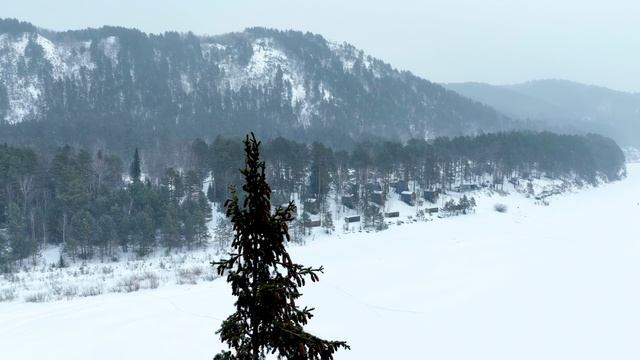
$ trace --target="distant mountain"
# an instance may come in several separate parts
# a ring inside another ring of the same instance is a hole
[[[353,140],[371,136],[400,140],[490,132],[515,127],[516,123],[492,109],[409,73],[399,71],[348,44],[333,43],[316,34],[258,28],[217,36],[201,36],[171,32],[155,35],[118,27],[59,32],[43,30],[17,20],[0,20],[0,133],[0,141],[27,143],[74,143],[81,145],[104,143],[119,148],[186,140],[196,137],[212,138],[217,135],[231,135],[254,131],[263,137],[284,136],[307,140],[319,140],[342,146]]]
[[[599,132],[612,137],[622,144],[640,146],[640,94],[629,93],[562,80],[540,80],[514,85],[498,86],[479,83],[468,83],[446,84],[446,87],[460,94],[495,108],[499,111],[518,119],[526,119],[545,122],[551,127],[558,129],[568,129],[576,131],[584,131]]]

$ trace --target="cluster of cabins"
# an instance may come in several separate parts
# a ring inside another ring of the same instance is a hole
[[[401,181],[394,181],[389,184],[390,190],[397,194],[400,200],[410,206],[415,206],[417,203],[422,201],[415,192],[410,190],[408,182],[399,180]],[[383,207],[386,201],[386,194],[377,182],[370,182],[365,185],[365,195],[368,201],[381,207]],[[350,184],[347,188],[346,193],[342,196],[341,201],[342,205],[349,209],[355,210],[358,205],[360,195],[355,184]],[[445,191],[437,189],[430,189],[421,191],[421,198],[432,204],[436,204],[440,196]],[[458,192],[467,192],[479,190],[483,186],[475,184],[463,184],[454,188],[453,191]],[[428,207],[423,210],[428,214],[434,214],[439,212],[439,207]],[[360,221],[360,216],[349,216],[345,218],[345,222],[350,223]],[[384,215],[387,218],[399,217],[399,211],[393,212],[385,212]]]
[[[395,181],[390,184],[390,188],[399,196],[400,200],[411,206],[415,206],[418,198],[415,192],[410,190],[407,181]],[[379,206],[384,206],[386,199],[386,195],[382,188],[378,183],[372,182],[365,185],[365,190],[369,201]],[[358,192],[352,190],[356,186],[351,186],[351,191],[347,191],[341,198],[342,205],[350,209],[356,209],[359,201],[359,197]],[[436,203],[441,192],[440,190],[424,190],[422,193],[422,197],[427,201],[431,203]],[[458,191],[466,191],[475,190],[478,188],[476,185],[470,186],[466,185]]]
[[[369,201],[381,207],[386,203],[386,195],[381,186],[376,182],[370,182],[365,185],[365,191]],[[400,182],[395,182],[390,185],[393,190],[400,195],[401,200],[411,205],[415,205],[415,193],[410,191],[407,182],[399,181]],[[356,209],[359,201],[359,194],[355,185],[351,184],[346,192],[341,199],[342,205],[350,209]]]
[[[414,206],[421,200],[415,192],[410,190],[408,182],[404,181],[394,181],[390,183],[390,190],[397,194],[400,200],[410,206]],[[368,201],[382,208],[386,201],[386,194],[377,182],[370,182],[365,185],[365,195]],[[342,205],[349,209],[355,210],[360,200],[356,185],[350,184],[347,188],[346,193],[342,196],[341,201]],[[443,193],[440,189],[422,190],[422,198],[428,202],[433,204],[437,203],[439,196]],[[480,186],[473,184],[464,184],[455,188],[454,191],[459,192],[465,192],[478,190]],[[429,214],[439,213],[439,207],[428,207],[424,211]],[[399,217],[399,211],[383,213],[388,218]],[[356,221],[355,218],[360,218],[355,216],[345,219],[348,223]]]
[[[308,198],[303,201],[303,207],[304,211],[312,215],[318,215],[320,212],[319,200],[318,202],[316,198]],[[286,207],[288,204],[290,199],[288,195],[281,191],[274,190],[271,195],[271,200],[272,204],[281,204],[282,207]],[[307,227],[321,227],[321,220],[309,220],[306,224]]]
[[[344,187],[345,191],[341,198],[341,204],[348,209],[355,210],[358,208],[361,196],[365,196],[367,201],[383,209],[387,199],[387,193],[377,181],[370,181],[364,185],[364,191],[358,191],[360,188],[354,183],[349,183]],[[436,204],[443,191],[438,189],[422,190],[420,199],[415,192],[410,190],[408,181],[398,181],[392,181],[389,185],[389,190],[397,194],[400,200],[410,206],[416,206],[418,202],[422,203],[422,199],[431,204]],[[311,215],[318,215],[320,212],[320,205],[318,200],[314,198],[308,198],[303,201],[303,210]],[[474,184],[464,184],[452,189],[457,192],[465,192],[478,190],[481,186]],[[275,190],[272,194],[272,202],[286,204],[289,199]],[[343,219],[347,224],[352,223],[360,222],[362,218],[358,215],[347,216]],[[396,218],[400,217],[400,211],[392,211],[388,212],[383,212],[384,218]],[[321,226],[321,220],[308,220],[307,227],[317,227]],[[439,212],[439,207],[428,207],[423,210],[427,214],[434,214]]]

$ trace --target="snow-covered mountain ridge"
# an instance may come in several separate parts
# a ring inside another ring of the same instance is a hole
[[[111,27],[63,32],[52,32],[10,20],[0,20],[0,119],[9,125],[38,120],[45,127],[54,123],[85,122],[90,125],[118,122],[127,118],[144,128],[166,128],[179,126],[184,133],[234,134],[252,130],[271,136],[294,135],[320,138],[333,131],[355,138],[364,134],[398,139],[467,134],[505,129],[515,126],[510,120],[487,107],[471,101],[428,81],[398,70],[350,45],[329,42],[319,35],[298,32],[253,28],[241,32],[216,36],[170,33],[155,35],[128,29]]]

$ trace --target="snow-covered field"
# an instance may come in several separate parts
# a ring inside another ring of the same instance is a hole
[[[291,248],[293,258],[305,265],[325,265],[326,271],[320,282],[305,287],[303,300],[318,309],[309,329],[325,337],[348,340],[353,350],[339,352],[338,359],[640,359],[640,164],[630,164],[627,180],[556,197],[545,207],[519,195],[479,199],[477,214],[394,226],[383,232],[318,236],[304,246]],[[0,359],[211,359],[221,346],[214,332],[232,309],[233,299],[226,283],[220,279],[181,286],[172,281],[153,289],[41,303],[16,301],[0,303]],[[508,205],[507,213],[496,213],[492,207],[499,202]]]

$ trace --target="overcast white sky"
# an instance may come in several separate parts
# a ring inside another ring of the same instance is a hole
[[[12,17],[31,22],[38,26],[55,30],[63,30],[112,25],[135,27],[148,32],[161,32],[166,30],[191,31],[202,34],[217,34],[257,26],[310,31],[321,34],[333,41],[346,41],[399,68],[409,70],[432,81],[441,82],[482,81],[496,84],[511,83],[543,78],[560,78],[640,93],[640,1],[626,0],[403,0],[384,1],[370,0],[103,0],[0,0],[0,17]]]

